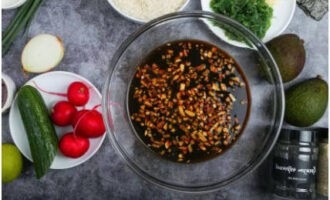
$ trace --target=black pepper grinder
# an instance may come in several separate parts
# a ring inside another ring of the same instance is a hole
[[[274,194],[285,197],[292,197],[298,199],[312,199],[316,197],[315,181],[316,183],[317,163],[318,150],[317,141],[317,130],[293,130],[283,129],[278,140],[274,150],[273,167]]]

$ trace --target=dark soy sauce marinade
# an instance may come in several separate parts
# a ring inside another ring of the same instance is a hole
[[[182,40],[167,43],[151,51],[137,68],[137,71],[132,80],[128,94],[128,111],[134,129],[141,140],[151,149],[161,156],[172,161],[188,163],[199,162],[209,159],[221,154],[235,142],[242,132],[247,122],[250,108],[250,93],[247,81],[237,62],[228,54],[214,45],[203,41],[193,40]]]

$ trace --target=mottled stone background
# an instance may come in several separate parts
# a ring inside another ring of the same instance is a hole
[[[269,158],[259,168],[233,185],[220,191],[201,195],[192,195],[169,191],[155,186],[142,179],[129,169],[115,152],[107,139],[98,153],[87,162],[77,167],[65,170],[50,170],[43,179],[38,180],[34,177],[33,166],[29,161],[25,162],[23,174],[16,180],[11,183],[2,186],[3,199],[220,199],[234,200],[247,199],[256,200],[279,199],[270,192]],[[52,1],[46,0],[40,8],[36,17],[32,23],[30,31],[17,40],[9,52],[2,58],[2,71],[11,76],[19,87],[34,75],[23,76],[20,64],[20,54],[23,46],[29,37],[39,33],[47,32],[63,37],[66,49],[66,53],[62,63],[55,69],[73,72],[84,76],[101,89],[105,80],[110,60],[117,48],[127,36],[141,26],[125,19],[115,12],[105,0],[84,1],[78,0],[69,1],[63,0]],[[286,86],[320,74],[328,81],[328,14],[319,23],[306,16],[298,7],[293,20],[285,32],[297,34],[304,39],[307,52],[307,60],[305,68],[300,76],[294,81]],[[8,113],[2,115],[2,142],[12,142],[9,131],[8,120]],[[3,11],[2,17],[2,31],[11,19],[15,11]],[[328,127],[328,113],[314,126],[319,127]],[[192,0],[186,9],[191,10],[200,9],[199,1]]]

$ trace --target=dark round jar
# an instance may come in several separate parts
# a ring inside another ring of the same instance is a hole
[[[298,199],[311,199],[315,198],[316,194],[315,184],[316,180],[318,150],[317,141],[317,130],[293,130],[283,129],[274,150],[273,167],[274,193],[280,196],[287,197],[292,197]]]

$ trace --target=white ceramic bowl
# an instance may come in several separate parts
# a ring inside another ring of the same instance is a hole
[[[117,7],[114,3],[113,0],[107,0],[108,2],[112,7],[117,12],[124,17],[130,20],[140,24],[143,24],[147,22],[129,15],[128,15]],[[181,11],[187,6],[190,1],[191,0],[186,0],[186,2],[176,11]]]
[[[6,10],[7,9],[14,9],[22,5],[27,1],[25,0],[18,0],[17,2],[10,4],[5,3],[5,0],[4,0],[0,3],[2,3],[2,9]]]
[[[78,75],[69,72],[57,71],[45,73],[35,77],[27,82],[26,85],[30,85],[34,86],[36,85],[43,90],[46,91],[61,93],[66,93],[68,85],[75,81],[80,81],[84,83],[89,86],[90,90],[90,98],[88,102],[85,106],[86,109],[91,109],[96,105],[101,104],[101,94],[93,84],[86,79]],[[16,100],[17,96],[16,96],[13,102],[9,117],[9,122],[10,132],[15,144],[24,156],[29,160],[33,162],[30,149],[29,144],[22,120],[18,108]],[[89,159],[97,152],[101,145],[106,135],[105,133],[103,136],[96,138],[89,138],[90,146],[87,152],[82,156],[78,158],[71,158],[64,156],[59,150],[50,168],[53,169],[63,169],[70,168],[76,166],[85,162]],[[64,97],[48,94],[39,90],[46,104],[49,109],[57,102],[61,100],[66,100],[66,98]],[[60,139],[62,135],[73,130],[72,126],[62,127],[55,126],[56,132],[59,139]],[[82,109],[81,106],[78,110]]]
[[[16,86],[12,78],[7,75],[3,73],[2,74],[2,79],[6,87],[7,91],[7,97],[4,104],[2,108],[2,113],[6,112],[10,107],[12,103],[14,95],[16,88]],[[2,97],[3,99],[3,96]]]
[[[287,28],[293,17],[295,11],[296,5],[296,0],[276,0],[274,4],[273,6],[272,4],[273,12],[273,16],[270,27],[267,31],[265,37],[261,39],[263,42],[267,42],[274,38],[278,36]],[[207,20],[203,21],[205,22],[210,30],[216,35],[225,41],[232,45],[239,47],[243,47],[248,48],[248,46],[244,43],[229,39],[225,34],[224,30],[214,25],[214,24]],[[215,12],[211,9],[210,4],[211,0],[201,0],[202,10],[211,12]]]

